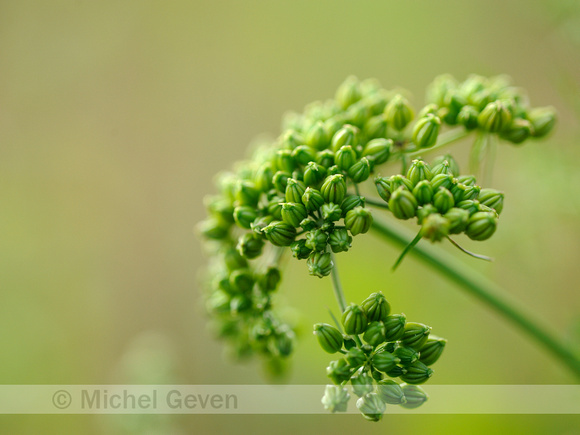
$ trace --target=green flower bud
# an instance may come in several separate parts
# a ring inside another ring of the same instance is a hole
[[[318,210],[324,203],[324,199],[322,195],[319,191],[309,187],[304,190],[305,191],[301,199],[306,208],[309,212],[313,212]]]
[[[419,119],[422,118],[426,117],[428,115],[436,115],[438,110],[438,106],[435,104],[428,104],[422,108],[419,112],[418,117]]]
[[[318,186],[323,180],[326,176],[327,171],[326,168],[314,162],[309,162],[306,166],[304,170],[304,183],[308,186]]]
[[[290,129],[285,132],[282,136],[281,141],[281,145],[283,149],[293,150],[300,145],[305,143],[303,138],[297,131]]]
[[[329,137],[332,138],[336,133],[344,124],[344,120],[343,120],[341,115],[337,115],[327,119],[324,123],[325,129],[327,132]]]
[[[264,243],[263,239],[255,233],[246,233],[238,239],[238,243],[236,248],[241,255],[249,259],[253,259],[258,257],[262,254]]]
[[[329,168],[334,165],[334,160],[335,156],[333,151],[327,149],[321,151],[317,153],[316,162],[320,165],[328,169]]]
[[[459,166],[456,161],[450,154],[445,154],[447,155],[440,156],[434,159],[432,163],[432,167],[434,168],[438,165],[446,161],[448,162],[451,173],[454,177],[456,177],[460,175],[460,170]]]
[[[403,314],[396,314],[390,315],[382,322],[385,324],[385,338],[387,342],[396,341],[402,338],[405,331],[406,320],[406,316]]]
[[[317,222],[316,221],[313,217],[309,216],[301,221],[300,223],[300,227],[305,231],[310,231],[317,228],[318,226]]]
[[[552,107],[546,107],[542,108],[537,108],[530,111],[527,115],[528,120],[532,123],[532,136],[536,138],[540,138],[546,136],[553,128],[555,124],[556,120],[556,110]]]
[[[467,186],[464,192],[463,193],[462,200],[474,200],[478,199],[479,194],[481,190],[482,189],[478,186]]]
[[[387,319],[389,315],[391,307],[384,295],[380,292],[373,293],[362,302],[361,306],[368,320],[372,322],[379,321],[383,321]],[[383,326],[383,335],[385,334],[384,325]]]
[[[273,196],[271,200],[268,202],[267,207],[267,211],[269,216],[276,220],[282,220],[282,204],[284,200],[284,198],[277,196]]]
[[[340,174],[342,173],[340,169],[339,169],[337,165],[334,165],[328,168],[327,176],[330,176]]]
[[[206,305],[208,312],[218,314],[229,313],[230,309],[231,300],[231,296],[220,290],[218,290],[213,292],[207,300]]]
[[[440,128],[441,122],[440,118],[434,115],[427,115],[427,116],[418,120],[413,129],[412,139],[418,148],[429,148],[436,144]]]
[[[427,180],[422,180],[416,185],[412,192],[417,201],[418,205],[423,205],[429,203],[433,200],[433,190],[429,181]]]
[[[231,273],[229,280],[230,282],[230,287],[234,292],[239,293],[250,293],[254,285],[254,277],[249,269],[237,269]]]
[[[258,202],[261,192],[257,188],[255,184],[248,181],[239,181],[236,187],[235,197],[238,204],[242,206],[244,205],[249,206],[256,206]]]
[[[306,165],[310,162],[315,161],[316,157],[316,153],[309,146],[301,145],[297,147],[292,151],[292,158],[298,163],[302,165]]]
[[[367,357],[365,353],[359,347],[353,347],[347,351],[345,357],[349,364],[352,368],[357,369],[366,363]]]
[[[276,152],[275,157],[276,168],[281,171],[287,172],[291,172],[296,168],[296,164],[292,156],[292,151],[287,149],[283,149]]]
[[[350,106],[360,100],[362,96],[359,80],[355,76],[350,76],[341,84],[337,90],[335,98],[340,107],[345,110]]]
[[[499,215],[503,209],[504,195],[503,193],[494,189],[486,188],[481,190],[478,197],[478,201],[482,204],[492,208],[496,211]]]
[[[426,343],[421,347],[420,352],[420,361],[425,365],[429,366],[435,363],[439,358],[443,352],[444,349],[447,342],[447,340],[434,336],[430,336]]]
[[[512,116],[504,101],[497,100],[488,104],[478,116],[478,125],[484,130],[491,132],[498,132],[507,129],[511,122]]]
[[[421,181],[426,180],[430,180],[434,177],[429,166],[427,163],[419,159],[412,160],[412,162],[407,173],[407,178],[413,186],[417,185]]]
[[[518,118],[519,119],[514,119],[508,129],[500,133],[500,137],[514,144],[520,144],[530,137],[533,131],[533,126],[529,121],[524,119]]]
[[[342,315],[342,323],[344,327],[346,334],[351,335],[356,335],[364,333],[367,328],[368,322],[363,310],[360,306],[354,304],[350,304],[345,310]]]
[[[415,363],[406,367],[407,373],[400,376],[401,380],[409,384],[421,384],[427,381],[433,374],[433,370],[428,367],[420,361],[416,361]]]
[[[361,101],[356,103],[349,107],[344,115],[344,120],[350,124],[354,125],[360,128],[362,128],[366,123],[372,115],[371,110],[365,103]]]
[[[385,329],[384,324],[380,321],[374,321],[369,324],[363,336],[363,340],[372,346],[376,347],[377,346],[385,341]]]
[[[299,227],[301,222],[309,215],[306,209],[302,204],[290,203],[283,203],[281,212],[282,220],[289,225],[295,227]]]
[[[417,408],[421,405],[428,400],[428,396],[421,387],[415,385],[401,384],[401,387],[406,400],[406,402],[401,404],[402,407],[409,409],[413,409]]]
[[[448,161],[444,160],[432,168],[432,173],[434,177],[440,174],[453,175],[451,169],[450,164]]]
[[[421,225],[428,216],[434,213],[437,213],[437,209],[431,204],[426,204],[423,206],[418,208],[417,213],[417,223]]]
[[[270,242],[276,246],[290,246],[294,240],[296,236],[296,230],[293,226],[281,221],[274,221],[262,229],[263,233]]]
[[[414,322],[408,322],[405,326],[403,335],[401,339],[402,344],[411,348],[418,350],[425,344],[428,339],[431,328],[423,324]]]
[[[305,239],[301,239],[292,243],[291,248],[292,253],[295,258],[300,259],[305,259],[309,257],[312,251],[312,249],[306,246],[306,241]]]
[[[270,347],[273,354],[285,357],[289,356],[292,352],[294,347],[295,335],[293,331],[288,327],[286,327],[281,330],[276,331],[275,335],[270,339]]]
[[[329,275],[333,267],[333,263],[331,259],[331,255],[329,253],[313,252],[309,257],[307,261],[307,266],[311,275],[321,278]]]
[[[230,311],[233,316],[235,316],[240,313],[247,311],[251,308],[252,304],[251,300],[248,296],[244,295],[237,295],[232,298],[230,302]]]
[[[379,396],[385,403],[390,404],[397,405],[405,403],[406,401],[403,391],[400,385],[396,382],[392,380],[382,380],[378,382],[377,393]]]
[[[429,103],[433,103],[439,106],[443,106],[445,103],[445,97],[449,91],[455,89],[457,86],[457,82],[454,77],[449,74],[443,74],[436,77],[431,84],[427,87],[427,100]]]
[[[376,165],[379,165],[388,161],[393,145],[393,141],[390,139],[379,138],[372,140],[366,144],[363,152],[363,156],[366,157]]]
[[[409,191],[412,191],[414,186],[412,182],[404,176],[402,175],[397,174],[392,176],[389,179],[391,190],[392,193],[400,187],[404,187],[403,188]]]
[[[340,331],[333,326],[325,323],[319,323],[314,325],[314,334],[317,338],[319,343],[323,350],[329,353],[336,353],[342,348],[343,342],[342,333],[341,335]]]
[[[335,174],[337,175],[332,175],[326,178],[321,188],[321,192],[323,197],[326,202],[338,204],[344,199],[346,192],[346,183],[344,179],[344,176],[340,174]]]
[[[448,110],[444,120],[448,125],[454,125],[458,122],[457,118],[460,111],[467,103],[466,99],[456,90],[450,90],[445,96],[445,105]]]
[[[281,280],[281,272],[277,267],[271,266],[266,270],[266,272],[259,276],[258,280],[258,284],[261,289],[265,292],[273,292],[278,286]]]
[[[467,198],[469,191],[469,186],[467,186],[462,183],[456,182],[458,183],[451,187],[450,191],[452,194],[454,198],[454,203],[459,203],[464,200],[470,198]]]
[[[331,361],[326,369],[327,375],[335,384],[340,384],[345,381],[349,380],[352,374],[352,371],[345,359],[340,359],[335,361]]]
[[[248,206],[239,206],[234,209],[233,217],[236,223],[241,227],[246,229],[250,229],[252,222],[254,222],[258,216],[255,208]]]
[[[363,131],[365,135],[368,139],[382,138],[386,137],[387,123],[384,113],[380,115],[370,118],[364,125]]]
[[[464,231],[467,226],[469,219],[469,212],[463,209],[454,207],[444,214],[449,224],[449,234],[458,234]]]
[[[390,210],[395,217],[399,219],[406,220],[411,218],[415,216],[418,205],[416,200],[412,193],[400,186],[398,189],[393,192],[390,199],[388,203]]]
[[[327,385],[325,389],[324,395],[321,401],[325,409],[333,413],[336,412],[346,412],[348,403],[350,396],[347,389],[343,387],[335,385]]]
[[[440,174],[434,176],[431,181],[432,188],[436,193],[440,188],[444,188],[450,190],[454,186],[456,182],[452,175],[446,174]]]
[[[386,409],[386,405],[376,393],[368,393],[362,397],[357,400],[356,405],[359,410],[362,414],[365,419],[376,422],[380,421]]]
[[[327,148],[329,139],[323,123],[321,121],[317,121],[308,131],[305,138],[305,143],[315,150],[321,150]]]
[[[455,205],[455,201],[452,193],[446,188],[440,187],[433,197],[433,204],[440,213],[444,214],[451,209]]]
[[[373,391],[373,379],[364,371],[362,371],[351,377],[350,381],[353,387],[353,393],[359,397],[364,396],[364,395]]]
[[[220,240],[228,237],[230,225],[220,219],[210,218],[199,223],[198,228],[200,234],[209,239]]]
[[[348,233],[347,229],[336,229],[332,231],[329,237],[328,242],[331,248],[334,253],[342,252],[346,252],[351,246],[352,241],[352,237]]]
[[[456,208],[458,208],[467,211],[469,215],[473,215],[475,213],[479,211],[481,211],[481,204],[476,200],[465,200],[458,203]]]
[[[335,160],[336,164],[340,170],[344,171],[348,171],[352,167],[356,161],[356,153],[351,145],[345,145],[338,150],[335,155]]]
[[[370,162],[366,157],[362,157],[359,161],[352,165],[348,170],[348,174],[351,179],[356,183],[360,183],[366,181],[370,175]]]
[[[415,350],[409,347],[404,346],[400,345],[396,345],[393,354],[400,359],[400,364],[407,366],[412,364],[416,362],[419,358],[419,353]]]
[[[340,129],[336,132],[332,138],[330,147],[333,152],[337,152],[340,148],[346,145],[350,145],[354,148],[359,142],[360,131],[354,126],[347,124]]]
[[[360,206],[358,206],[351,210],[347,213],[344,220],[345,226],[350,232],[354,236],[362,233],[366,233],[370,228],[372,224],[373,219],[370,211]]]
[[[231,248],[224,251],[224,262],[228,270],[232,271],[243,268],[247,268],[248,264],[247,260],[239,254],[239,252],[235,249]]]
[[[414,112],[408,101],[401,95],[397,93],[387,105],[385,109],[385,114],[388,125],[398,131],[402,131],[414,117]]]
[[[467,186],[471,186],[472,187],[476,185],[476,180],[475,176],[471,175],[464,175],[457,177],[457,181]]]
[[[375,185],[378,193],[381,198],[386,202],[388,202],[390,198],[391,194],[391,185],[390,180],[384,177],[379,177],[375,178]]]
[[[304,195],[306,187],[303,183],[292,178],[287,179],[287,185],[285,191],[285,196],[286,202],[291,203],[301,203],[303,194]]]
[[[458,114],[457,118],[457,122],[462,125],[468,130],[472,130],[478,127],[478,117],[479,113],[476,108],[470,105],[467,105],[462,108]]]
[[[324,251],[326,247],[327,242],[328,238],[328,234],[320,229],[316,229],[311,231],[306,234],[306,247],[318,252]]]
[[[491,237],[497,228],[497,218],[494,213],[488,212],[477,212],[470,217],[467,228],[465,232],[470,239],[480,241],[485,240]]]
[[[273,171],[271,163],[266,163],[261,165],[258,169],[254,178],[254,182],[257,189],[263,192],[266,192],[273,188],[273,183],[272,181],[274,172]]]
[[[397,378],[407,373],[407,369],[403,367],[399,366],[395,366],[390,370],[386,372],[387,375],[392,378]]]
[[[262,231],[265,227],[274,221],[276,220],[271,217],[273,216],[263,216],[265,217],[260,217],[250,224],[250,229],[256,234],[260,236],[264,236],[263,232]]]
[[[288,180],[289,179],[291,178],[291,174],[286,172],[279,171],[274,174],[274,175],[272,179],[273,184],[276,190],[281,193],[284,193],[286,189]]]
[[[400,359],[389,352],[383,351],[384,352],[379,352],[374,355],[373,356],[371,361],[373,368],[377,370],[385,373],[390,371],[395,368],[400,361]]]
[[[361,196],[355,195],[350,195],[345,198],[342,202],[340,206],[343,216],[345,216],[347,212],[355,208],[356,207],[364,207],[365,203],[365,198]]]
[[[428,216],[423,220],[421,230],[421,235],[426,238],[434,242],[440,241],[449,234],[449,221],[444,217],[437,213],[433,213]]]

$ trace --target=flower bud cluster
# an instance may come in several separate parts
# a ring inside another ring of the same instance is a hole
[[[503,139],[513,144],[520,144],[529,138],[540,138],[545,136],[553,129],[556,119],[556,111],[551,107],[531,108],[522,89],[511,86],[509,77],[501,76],[488,78],[477,75],[471,75],[463,82],[458,82],[450,75],[446,74],[437,77],[428,88],[427,99],[431,113],[436,114],[442,122],[448,125],[462,125],[468,130],[478,129],[485,132],[496,133]]]
[[[430,327],[419,323],[407,322],[405,314],[390,314],[390,305],[381,292],[372,294],[359,305],[351,304],[342,314],[342,324],[345,334],[329,324],[314,324],[314,333],[323,350],[330,353],[343,353],[343,358],[331,362],[327,369],[327,375],[335,385],[327,386],[322,402],[326,408],[332,412],[345,410],[350,396],[346,387],[350,383],[354,394],[359,397],[356,405],[366,419],[376,421],[381,419],[387,404],[400,405],[407,408],[416,408],[428,399],[426,393],[417,385],[425,382],[432,376],[433,370],[429,367],[438,360],[446,346],[446,340],[432,335]],[[404,383],[399,383],[394,379],[399,379]]]
[[[476,179],[472,176],[460,176],[458,165],[450,155],[436,158],[431,165],[420,159],[413,160],[406,175],[394,175],[390,177],[376,177],[375,184],[377,191],[383,200],[388,204],[388,208],[397,219],[407,220],[416,217],[421,229],[421,236],[434,242],[439,241],[449,235],[463,233],[473,240],[485,240],[492,236],[497,227],[498,219],[503,207],[504,194],[493,189],[483,189],[476,185]]]

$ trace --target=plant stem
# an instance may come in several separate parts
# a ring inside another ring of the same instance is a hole
[[[345,311],[346,307],[346,302],[344,294],[338,273],[335,255],[331,251],[331,257],[333,265],[331,272],[334,293],[340,309],[341,315]]]
[[[471,132],[466,130],[463,128],[455,128],[457,129],[450,130],[440,135],[436,143],[433,147],[429,148],[421,149],[404,154],[410,157],[418,156],[445,146],[455,141],[462,139],[470,134]]]
[[[449,279],[459,285],[466,291],[477,297],[520,328],[571,369],[578,378],[580,378],[580,356],[571,351],[555,334],[517,301],[513,299],[502,289],[482,275],[466,266],[444,251],[430,245],[420,244],[413,249],[411,253]],[[390,223],[386,223],[375,218],[373,223],[372,230],[385,239],[404,248],[414,237],[403,229]]]
[[[372,198],[365,197],[365,202],[370,205],[386,209],[388,210],[389,208],[387,203],[381,200],[376,199]]]
[[[346,309],[346,302],[344,294],[338,273],[335,255],[331,251],[331,258],[333,263],[333,267],[331,271],[331,275],[332,279],[334,293],[342,314]],[[362,346],[362,343],[358,335],[353,335],[352,337],[359,346]]]

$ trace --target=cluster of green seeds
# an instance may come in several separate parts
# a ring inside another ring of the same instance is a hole
[[[485,240],[494,233],[503,202],[503,193],[477,186],[474,177],[460,174],[453,157],[445,156],[428,164],[419,158],[408,165],[411,156],[428,151],[441,141],[440,133],[448,126],[465,132],[476,130],[482,135],[494,135],[518,144],[528,137],[543,137],[553,128],[555,113],[551,108],[530,108],[523,93],[501,77],[488,79],[473,75],[461,84],[449,76],[440,76],[429,86],[427,105],[417,112],[409,101],[407,92],[385,90],[374,80],[361,81],[351,76],[339,87],[333,99],[308,105],[302,113],[289,113],[284,117],[282,135],[257,147],[251,157],[217,179],[218,194],[206,199],[207,218],[198,227],[211,258],[207,276],[207,307],[218,335],[229,343],[234,355],[241,357],[257,353],[274,362],[283,361],[292,351],[295,338],[294,327],[275,308],[275,298],[280,279],[279,260],[288,250],[295,258],[305,260],[310,275],[323,277],[332,273],[334,254],[349,250],[354,236],[366,233],[374,221],[369,207],[381,202],[398,219],[417,217],[422,237],[437,241],[450,234],[464,233],[473,240]],[[383,201],[362,195],[373,190],[364,184],[385,164],[393,176],[375,178],[375,187]],[[403,167],[400,171],[395,168],[395,162]]]
[[[430,327],[419,323],[407,322],[404,314],[390,314],[390,306],[382,293],[373,293],[359,305],[349,305],[342,315],[342,325],[344,334],[335,327],[328,324],[314,324],[314,332],[321,346],[326,352],[333,353],[339,352],[343,354],[343,358],[331,362],[327,370],[327,375],[335,385],[328,386],[322,401],[323,405],[332,412],[345,411],[350,396],[346,385],[350,382],[353,391],[359,398],[356,404],[364,417],[373,421],[380,420],[388,404],[400,405],[407,408],[416,408],[427,400],[427,396],[421,388],[415,385],[425,383],[434,373],[430,366],[438,360],[446,344],[446,340],[432,335]],[[398,383],[395,379],[400,379],[404,384]]]

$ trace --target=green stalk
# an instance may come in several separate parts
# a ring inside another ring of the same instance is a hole
[[[331,272],[331,276],[332,280],[334,293],[340,309],[341,315],[346,309],[346,302],[344,294],[338,273],[335,255],[331,251],[331,257],[333,265]]]
[[[569,350],[565,343],[561,341],[551,329],[540,321],[517,301],[509,297],[507,293],[484,276],[466,266],[444,251],[433,246],[419,243],[411,252],[415,256],[461,287],[461,288],[479,299],[519,327],[538,343],[571,369],[578,378],[580,378],[580,356]],[[413,238],[406,230],[391,223],[382,222],[375,217],[372,230],[381,237],[402,247],[407,246]]]
[[[410,157],[419,156],[438,149],[443,147],[451,143],[464,138],[468,136],[471,132],[462,128],[455,128],[444,133],[439,136],[437,142],[433,147],[422,149],[417,150],[404,154]]]

